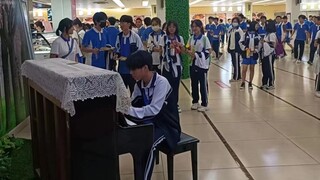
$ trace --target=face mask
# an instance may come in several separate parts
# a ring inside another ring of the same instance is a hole
[[[158,26],[152,26],[152,30],[155,31],[159,31],[160,29],[160,27]]]
[[[238,27],[239,24],[237,23],[232,23],[233,28],[234,27]]]

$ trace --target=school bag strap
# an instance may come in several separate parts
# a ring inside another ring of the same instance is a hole
[[[62,58],[64,59],[70,55],[73,49],[74,43],[74,39],[72,39],[71,42],[71,47],[70,45],[69,50],[67,54],[61,57]]]

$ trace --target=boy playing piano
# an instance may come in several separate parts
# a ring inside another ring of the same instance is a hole
[[[148,52],[140,50],[132,54],[128,57],[126,62],[132,76],[137,82],[136,82],[132,96],[132,105],[126,118],[137,124],[147,124],[152,123],[154,126],[154,143],[150,152],[145,171],[145,180],[149,180],[151,179],[155,156],[156,149],[161,144],[167,145],[170,149],[174,149],[180,139],[181,130],[179,120],[179,115],[176,102],[172,100],[173,96],[171,95],[172,89],[166,78],[151,70],[153,66],[152,57]]]

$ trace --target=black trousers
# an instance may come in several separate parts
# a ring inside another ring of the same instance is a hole
[[[240,53],[233,51],[231,51],[230,54],[231,54],[231,58],[233,67],[233,79],[236,80],[242,79],[241,78],[241,73],[240,58]]]
[[[315,55],[317,49],[318,48],[314,46],[314,41],[312,41],[310,47],[309,61],[313,63]]]
[[[316,76],[315,87],[316,91],[320,91],[320,73]]]
[[[201,103],[202,106],[207,107],[208,103],[208,91],[207,74],[207,70],[204,70],[194,66],[191,66],[190,69],[191,84],[192,92],[192,96],[193,100],[192,102],[193,104],[198,103],[199,99],[199,83],[200,85]]]
[[[300,60],[302,60],[303,55],[305,46],[305,41],[301,40],[295,40],[294,43],[294,58]],[[299,53],[298,51],[299,48]]]
[[[181,76],[181,67],[179,66],[177,67],[178,73],[178,77],[174,77],[173,73],[172,72],[168,72],[164,67],[163,70],[162,75],[166,78],[171,86],[173,91],[172,92],[172,98],[174,102],[178,105],[179,97],[179,91]]]
[[[216,58],[219,58],[219,52],[220,44],[219,40],[215,40],[217,41],[213,40],[211,43],[212,49],[215,53],[216,54]]]
[[[273,86],[274,84],[275,79],[274,68],[274,63],[275,57],[274,55],[271,55],[264,57],[262,61],[262,71],[263,75],[262,82],[263,85]]]
[[[133,92],[136,81],[132,78],[131,74],[121,74],[122,80],[123,78],[124,83],[127,88],[129,87],[131,95]]]

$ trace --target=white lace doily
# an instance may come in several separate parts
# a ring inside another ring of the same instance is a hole
[[[109,71],[82,64],[75,63],[67,60],[56,58],[57,59],[37,60],[28,60],[23,63],[22,67],[22,75],[28,78],[37,84],[45,91],[57,99],[61,102],[61,108],[67,111],[71,116],[75,115],[74,101],[76,101],[116,95],[117,98],[116,103],[116,111],[126,114],[130,107],[131,101],[129,93],[124,84],[120,75],[116,72]]]

